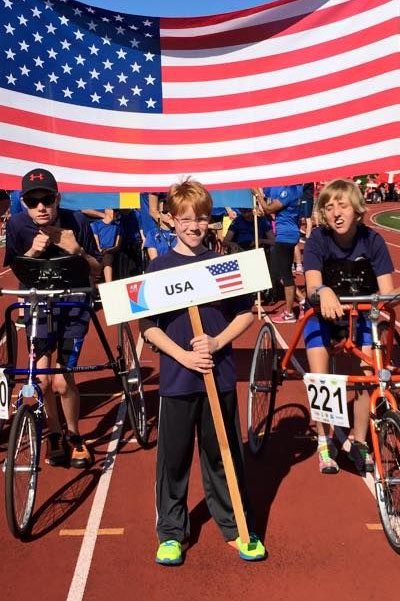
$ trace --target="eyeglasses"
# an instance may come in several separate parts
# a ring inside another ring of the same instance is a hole
[[[180,226],[184,228],[189,227],[191,223],[194,223],[200,226],[204,226],[209,224],[209,218],[205,216],[199,216],[201,217],[193,218],[194,219],[188,218],[182,218],[174,217],[173,219],[177,221],[180,225]]]
[[[35,208],[40,204],[42,204],[46,207],[48,207],[55,203],[56,197],[54,194],[49,194],[39,198],[33,197],[22,197],[23,201],[29,209],[31,209]]]

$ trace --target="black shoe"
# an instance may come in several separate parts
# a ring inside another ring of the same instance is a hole
[[[70,450],[70,463],[71,467],[78,469],[83,469],[87,468],[91,466],[93,462],[91,455],[88,449],[81,436],[77,434],[71,434],[67,436],[67,440]]]
[[[47,446],[45,462],[52,466],[66,465],[68,457],[65,446],[62,434],[59,432],[53,432],[48,435],[47,440]]]

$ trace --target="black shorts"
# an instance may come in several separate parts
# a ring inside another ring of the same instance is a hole
[[[292,270],[294,255],[295,244],[276,242],[271,251],[271,270],[273,287],[278,280],[282,280],[283,286],[290,286],[294,285],[294,280]]]
[[[84,337],[74,338],[60,338],[53,334],[48,336],[47,338],[35,338],[35,349],[36,361],[47,354],[51,354],[57,350],[57,362],[64,367],[76,367],[84,341]],[[29,338],[27,338],[28,350],[29,353]]]

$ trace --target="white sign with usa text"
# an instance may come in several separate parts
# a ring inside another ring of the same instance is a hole
[[[219,257],[182,266],[124,279],[100,285],[99,289],[107,324],[111,325],[153,315],[263,290],[272,287],[265,255],[263,248]]]

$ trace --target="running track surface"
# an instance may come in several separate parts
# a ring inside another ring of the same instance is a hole
[[[251,564],[241,561],[235,551],[224,543],[217,528],[208,515],[203,497],[197,456],[191,475],[189,501],[192,525],[192,543],[183,566],[171,569],[158,566],[153,562],[157,545],[155,533],[154,488],[155,447],[145,451],[139,448],[121,424],[122,413],[118,385],[107,372],[93,376],[82,374],[78,379],[82,397],[82,429],[94,452],[95,464],[88,472],[44,466],[40,476],[32,539],[26,542],[16,541],[8,532],[3,507],[0,511],[0,532],[1,598],[5,600],[107,601],[111,599],[192,601],[226,599],[237,601],[251,598],[276,600],[335,599],[342,601],[397,599],[400,586],[400,558],[390,549],[381,530],[373,496],[366,483],[355,471],[344,455],[340,455],[341,472],[335,476],[322,476],[318,473],[314,427],[310,424],[303,384],[299,382],[286,382],[279,390],[271,440],[266,452],[256,460],[249,455],[244,434],[249,488],[260,534],[265,537],[269,558],[263,563]],[[256,320],[251,329],[235,343],[239,375],[238,391],[244,433],[248,375],[252,351],[260,324]],[[156,415],[158,370],[158,358],[144,345],[141,360],[146,392]],[[388,244],[395,266],[396,285],[400,285],[400,234],[380,229]],[[82,357],[83,363],[98,359],[95,338],[91,330]],[[3,268],[0,277],[0,288],[15,287],[15,281],[11,273]],[[282,345],[290,340],[292,326],[283,324],[279,329]],[[387,204],[370,207],[367,222],[374,213],[399,206]],[[7,429],[0,439],[0,461],[4,458]],[[109,328],[107,332],[112,345],[116,343],[115,329]],[[0,499],[4,497],[4,478],[0,475]],[[20,348],[25,349],[24,332],[19,331]],[[0,298],[0,311],[4,310],[6,299]],[[137,335],[136,323],[132,322],[133,332]]]

